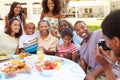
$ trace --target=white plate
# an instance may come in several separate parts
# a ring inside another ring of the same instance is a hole
[[[0,56],[0,61],[10,59],[10,57],[8,56]]]

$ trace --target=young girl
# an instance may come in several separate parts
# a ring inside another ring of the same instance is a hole
[[[40,18],[40,20],[44,19],[42,20],[47,20],[50,24],[50,29],[53,35],[57,37],[59,36],[58,31],[58,22],[62,17],[61,13],[59,12],[61,11],[60,2],[59,0],[43,0],[42,2],[42,6],[43,10]]]
[[[19,42],[19,48],[20,52],[27,52],[33,54],[35,54],[38,46],[37,43],[37,37],[38,37],[36,33],[35,32],[35,27],[34,23],[30,23],[26,24],[26,34],[21,36]]]
[[[9,26],[8,27],[9,21],[11,18],[16,18],[20,21],[22,28],[23,33],[24,35],[24,31],[26,22],[26,18],[24,14],[22,12],[22,8],[20,3],[18,2],[13,2],[10,8],[10,10],[7,16],[5,16],[5,29],[4,27],[5,31],[6,31]]]
[[[18,19],[14,18],[13,18],[9,20],[8,28],[5,32],[0,34],[0,53],[13,54],[18,53],[16,52],[17,50],[18,42],[18,38],[22,35],[22,31],[20,23]]]
[[[69,28],[73,30],[73,27],[68,21],[64,20],[60,20],[59,23],[59,29],[60,35],[64,29],[65,28]],[[73,42],[76,46],[79,54],[80,51],[80,46],[81,48],[80,44],[82,40],[82,38],[81,37],[77,35],[75,31],[71,32],[73,33],[73,38],[72,36]],[[61,43],[62,45],[63,41],[60,37],[59,42],[60,45]]]
[[[73,35],[72,32],[72,30],[68,28],[66,28],[62,31],[61,35],[63,40],[63,44],[59,45],[58,46],[57,48],[58,54],[60,57],[64,57],[74,61],[76,62],[77,58],[78,54],[77,56],[78,52],[77,54],[77,49],[75,45],[72,43],[71,43]]]

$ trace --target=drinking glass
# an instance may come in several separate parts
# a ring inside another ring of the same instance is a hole
[[[43,60],[44,58],[44,54],[43,49],[38,49],[37,51],[37,55],[39,60]]]

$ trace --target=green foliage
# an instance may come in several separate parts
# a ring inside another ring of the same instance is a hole
[[[92,32],[101,28],[100,26],[96,26],[88,25],[89,30],[92,31]]]
[[[94,31],[98,29],[100,29],[101,24],[103,20],[104,19],[94,18],[81,18],[83,19],[79,18],[76,18],[72,19],[74,18],[70,19],[70,18],[66,20],[69,21],[73,26],[75,23],[75,22],[80,20],[85,22],[88,27],[90,31]]]

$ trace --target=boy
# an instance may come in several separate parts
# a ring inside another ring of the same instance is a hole
[[[35,54],[38,46],[37,43],[37,34],[35,32],[35,27],[34,23],[30,23],[26,24],[26,34],[21,36],[19,42],[19,48],[20,52],[25,52],[33,54]]]

